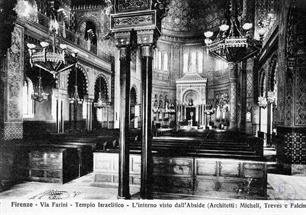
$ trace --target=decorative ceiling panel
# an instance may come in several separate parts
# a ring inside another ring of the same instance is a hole
[[[212,29],[220,25],[224,18],[224,13],[227,4],[227,0],[175,0],[171,0],[169,7],[168,15],[163,19],[162,24],[162,29],[167,31],[192,33],[195,35],[199,35],[208,29]]]

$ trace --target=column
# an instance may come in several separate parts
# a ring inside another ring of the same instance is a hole
[[[56,119],[57,133],[64,133],[64,101],[67,96],[63,90],[64,89],[60,89],[60,86],[58,82],[57,83],[57,88],[58,89],[54,90],[56,101]]]
[[[88,131],[92,131],[92,121],[93,123],[92,113],[93,95],[92,98],[88,97],[87,100],[87,105],[86,103],[87,111],[86,127]]]
[[[152,199],[152,189],[153,183],[152,179],[153,163],[151,146],[152,142],[151,108],[152,94],[152,61],[153,59],[152,54],[152,50],[154,31],[152,30],[145,31],[137,31],[137,41],[141,48],[141,71],[142,93],[142,143],[141,166],[141,184],[140,195],[142,199]]]
[[[118,199],[130,199],[129,180],[129,147],[128,143],[129,131],[129,124],[130,104],[129,105],[130,80],[130,32],[121,32],[115,34],[116,45],[119,49],[120,53],[120,103],[119,126],[120,130],[119,145],[120,150],[119,155],[119,176],[118,195]]]
[[[247,64],[246,60],[242,62],[241,77],[241,126],[240,128],[241,132],[245,133],[246,131],[246,121],[247,103],[247,81],[246,68]]]
[[[278,86],[277,87],[278,91],[277,110],[276,118],[277,126],[277,133],[279,141],[277,143],[277,160],[286,172],[287,174],[294,175],[306,175],[306,144],[306,114],[304,110],[306,109],[306,103],[303,101],[306,96],[306,78],[305,74],[306,66],[302,59],[306,57],[306,43],[293,38],[306,38],[306,33],[304,28],[299,28],[300,23],[306,23],[306,9],[304,0],[289,1],[281,0],[280,15],[281,13],[279,25],[280,33],[278,45],[278,69],[276,73]]]
[[[233,63],[229,63],[229,69],[230,87],[230,124],[229,128],[232,130],[236,130],[237,128],[237,64]]]

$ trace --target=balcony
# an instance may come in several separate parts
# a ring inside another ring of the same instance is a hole
[[[60,23],[60,27],[61,37],[65,40],[66,40],[79,47],[95,55],[100,58],[105,59],[103,60],[109,61],[111,60],[111,56],[110,55],[105,53],[101,50],[100,49],[98,53],[98,47],[84,39],[83,40],[83,36],[71,31],[72,30],[67,29],[67,26],[64,31],[63,29],[63,25],[61,24]],[[49,18],[45,15],[44,14],[39,12],[38,15],[38,25],[46,30],[47,30],[49,23]]]

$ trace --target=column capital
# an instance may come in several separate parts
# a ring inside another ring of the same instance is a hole
[[[145,30],[141,30],[137,31],[137,44],[141,46],[141,49],[142,57],[151,57],[153,56],[152,52],[152,48],[155,42],[155,34],[156,34],[154,29],[147,29]]]
[[[153,29],[143,29],[145,30],[141,30],[137,31],[137,44],[143,46],[151,46],[153,45],[155,41],[154,36],[155,38],[155,30]]]
[[[120,51],[120,59],[128,59],[130,57],[129,53],[129,49],[131,42],[131,33],[129,31],[125,31],[123,32],[119,32],[115,33],[115,43],[117,47]]]
[[[131,33],[129,31],[126,31],[122,32],[116,32],[115,35],[115,45],[119,48],[127,47],[130,46],[131,40]]]

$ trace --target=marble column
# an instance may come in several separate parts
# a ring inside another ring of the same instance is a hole
[[[244,133],[246,132],[246,121],[247,103],[247,79],[246,68],[247,64],[246,60],[242,62],[241,77],[241,117],[240,115],[241,119],[240,131]]]
[[[86,103],[87,101],[86,105],[87,111],[86,124],[86,128],[88,131],[92,131],[92,124],[93,120],[92,113],[93,100],[94,96],[90,97],[88,97]]]
[[[230,88],[230,124],[229,128],[232,130],[236,130],[237,128],[237,80],[237,64],[233,63],[229,63],[229,70]]]
[[[23,94],[22,91],[23,87],[24,71],[24,28],[16,24],[12,35],[11,47],[7,50],[7,56],[2,59],[0,65],[1,73],[0,95],[2,100],[0,110],[0,140],[23,139],[23,110],[22,98]]]
[[[148,30],[144,31],[137,31],[137,42],[141,47],[141,71],[142,93],[142,143],[141,166],[141,184],[140,195],[142,199],[152,199],[152,188],[153,184],[152,177],[153,166],[152,151],[151,147],[152,143],[152,125],[151,112],[152,90],[152,62],[153,58],[152,51],[154,32],[153,30]]]
[[[119,126],[120,130],[119,145],[120,150],[119,157],[119,174],[118,197],[120,199],[130,199],[129,178],[129,146],[128,141],[129,135],[130,101],[130,55],[130,32],[121,32],[115,34],[116,45],[119,49],[120,53],[120,103]]]

